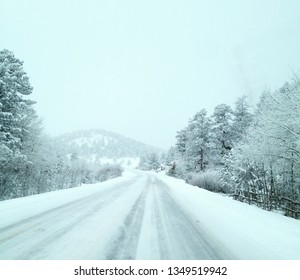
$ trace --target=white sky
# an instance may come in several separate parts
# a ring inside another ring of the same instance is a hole
[[[238,96],[249,94],[254,104],[263,89],[279,87],[292,76],[292,71],[300,73],[300,0],[253,0],[249,1],[153,0],[105,0],[66,1],[60,0],[43,1],[35,0],[0,0],[0,49],[8,49],[14,52],[17,57],[24,61],[24,67],[34,88],[34,93],[30,98],[37,101],[36,110],[43,119],[45,128],[50,135],[54,135],[79,129],[100,128],[110,130],[159,147],[168,148],[175,143],[176,132],[186,126],[189,119],[202,108],[206,108],[211,113],[216,105],[222,103],[233,104]]]

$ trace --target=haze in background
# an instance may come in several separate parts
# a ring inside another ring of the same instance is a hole
[[[216,105],[223,103],[233,105],[237,97],[247,93],[254,105],[263,89],[279,87],[293,75],[293,71],[299,74],[300,66],[300,4],[299,0],[279,1],[270,0],[260,1],[201,1],[197,0],[169,1],[165,0],[137,1],[92,0],[86,1],[28,1],[0,0],[0,49],[6,48],[14,52],[17,57],[24,61],[24,67],[34,88],[34,93],[30,98],[37,101],[36,110],[43,119],[46,131],[52,136],[79,129],[100,128],[113,131],[158,147],[168,148],[175,143],[176,131],[182,129],[190,118],[203,107],[211,113]]]

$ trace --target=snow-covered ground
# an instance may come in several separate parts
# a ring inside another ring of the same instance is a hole
[[[199,222],[204,227],[208,230],[210,234],[222,242],[234,255],[238,259],[300,259],[300,220],[296,220],[292,218],[286,217],[280,214],[266,211],[255,206],[236,201],[229,197],[207,191],[185,183],[184,181],[169,177],[165,175],[159,175],[159,178],[171,187],[172,193],[178,202],[184,206]]]
[[[126,171],[122,177],[96,184],[0,202],[0,259],[300,259],[300,221],[265,211],[256,207],[235,201],[230,198],[191,186],[180,180],[156,173],[136,171]]]

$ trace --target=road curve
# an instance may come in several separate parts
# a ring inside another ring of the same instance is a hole
[[[222,245],[208,234],[199,221],[194,220],[192,215],[185,210],[183,200],[179,203],[172,195],[171,189],[154,174],[138,171],[135,177],[116,183],[110,188],[101,189],[96,193],[32,216],[24,220],[0,229],[0,259],[106,259],[110,260],[117,259],[231,259],[230,255],[224,252]]]

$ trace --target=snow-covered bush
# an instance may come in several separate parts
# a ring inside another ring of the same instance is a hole
[[[186,174],[187,174],[186,170],[187,170],[186,162],[183,160],[176,160],[178,161],[174,161],[169,169],[166,173],[166,174],[170,176],[179,178],[186,179]]]
[[[217,170],[208,170],[204,172],[192,173],[188,174],[186,179],[188,183],[210,191],[221,193],[228,193],[228,189],[222,184],[221,179],[221,175],[219,171]]]
[[[117,177],[122,175],[123,171],[122,167],[120,165],[116,164],[108,164],[101,166],[98,168],[94,178],[97,182],[100,182],[105,181],[109,179]]]

